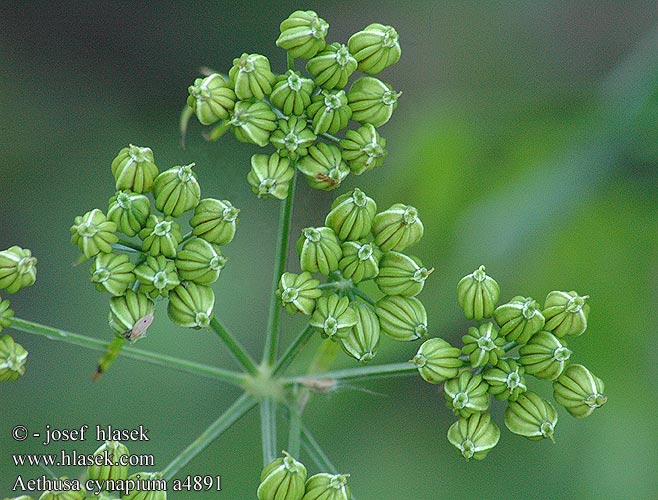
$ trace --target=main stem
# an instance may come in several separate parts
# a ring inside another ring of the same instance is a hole
[[[252,375],[257,374],[257,366],[249,354],[234,336],[215,318],[210,321],[210,326],[217,334],[229,349],[235,358],[242,366],[246,370]]]

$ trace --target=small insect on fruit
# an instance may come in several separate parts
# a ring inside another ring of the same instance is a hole
[[[136,322],[132,328],[123,333],[123,337],[131,342],[133,342],[138,339],[144,336],[152,323],[154,319],[153,314],[147,314]]]

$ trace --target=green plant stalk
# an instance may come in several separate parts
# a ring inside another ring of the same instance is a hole
[[[272,373],[275,375],[287,368],[298,354],[313,336],[313,329],[310,324],[302,330],[289,346],[283,355],[278,361]]]
[[[294,457],[298,457],[300,452],[301,444],[302,420],[302,416],[296,403],[288,404],[289,426],[289,434],[287,451]]]
[[[197,455],[201,452],[257,404],[257,400],[247,394],[243,394],[214,422],[195,440],[167,465],[162,471],[163,476],[165,480],[170,480],[188,463]]]
[[[271,398],[263,398],[260,403],[261,428],[262,440],[263,465],[265,466],[272,462],[278,455],[277,447],[276,426],[276,402]]]
[[[298,377],[288,378],[283,380],[284,385],[300,384],[304,385],[319,380],[331,380],[347,382],[370,380],[403,376],[412,376],[418,373],[418,368],[414,365],[406,362],[404,363],[396,363],[361,367],[310,374]]]
[[[317,467],[321,470],[334,474],[338,473],[337,469],[333,464],[317,442],[312,434],[306,426],[303,424],[301,425],[302,445],[303,447],[309,455]]]
[[[179,371],[188,373],[208,378],[218,379],[236,386],[242,386],[246,377],[242,374],[172,357],[167,355],[145,351],[131,347],[125,347],[122,351],[125,357],[164,367],[173,368]],[[93,338],[14,317],[10,328],[23,332],[42,336],[52,340],[62,341],[76,346],[103,352],[107,350],[109,343]]]
[[[251,357],[245,349],[233,335],[214,317],[210,322],[210,326],[225,344],[235,358],[246,371],[252,375],[257,374],[257,366]]]

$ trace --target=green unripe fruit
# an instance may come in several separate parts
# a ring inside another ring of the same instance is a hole
[[[280,156],[287,157],[294,159],[308,155],[308,148],[313,145],[317,137],[307,125],[307,119],[295,116],[291,116],[288,120],[279,120],[277,129],[271,134],[270,141],[277,151]]]
[[[233,66],[229,71],[229,76],[234,85],[236,98],[240,100],[245,100],[253,98],[261,100],[270,94],[275,81],[275,77],[270,68],[269,60],[265,56],[258,54],[249,54],[243,53],[240,58],[233,59]]]
[[[375,238],[375,242],[382,251],[386,252],[392,250],[400,252],[419,241],[422,237],[424,232],[424,227],[422,222],[418,216],[418,211],[413,207],[399,203],[393,205],[387,210],[379,213],[374,217],[373,222],[372,231]]]
[[[484,379],[489,385],[489,392],[498,400],[506,400],[515,401],[522,393],[526,392],[527,388],[524,375],[525,371],[524,367],[518,364],[515,360],[510,359],[508,360],[500,360],[495,367],[487,369],[483,374]]]
[[[347,163],[352,173],[359,175],[383,164],[386,153],[386,139],[382,138],[373,125],[367,123],[355,130],[347,130],[345,134],[345,138],[340,141],[340,145],[343,150],[342,154],[343,158]]]
[[[488,391],[489,387],[487,383],[483,378],[481,374],[474,374],[469,371],[463,371],[458,377],[447,380],[444,385],[444,392],[446,400],[446,406],[456,414],[466,417],[479,412],[484,412],[489,408],[490,398]]]
[[[384,25],[379,23],[374,23],[369,25],[363,30],[352,35],[348,42],[349,51],[353,54],[358,63],[358,70],[373,75],[398,62],[401,55],[401,50],[399,42],[399,35],[393,27]]]
[[[546,299],[542,313],[546,319],[545,330],[550,331],[560,339],[566,335],[573,336],[579,336],[586,330],[589,311],[589,305],[585,303],[586,299],[590,296],[580,296],[574,291],[568,292],[554,291],[549,293]]]
[[[474,459],[477,460],[483,460],[491,449],[497,445],[500,437],[500,430],[496,424],[492,421],[489,413],[476,413],[466,417],[460,416],[457,422],[451,425],[448,431],[448,438],[449,442],[458,449],[466,460]]]
[[[510,431],[516,434],[526,437],[531,440],[539,440],[547,438],[554,442],[554,429],[557,423],[558,417],[557,412],[550,402],[543,399],[536,393],[529,391],[520,395],[516,401],[510,401],[506,409],[504,418],[505,424]]]
[[[58,491],[45,491],[39,498],[39,500],[84,500],[86,497],[86,492],[83,487],[83,489],[75,491],[68,491],[64,490]],[[61,480],[68,482],[66,477],[62,477]]]
[[[266,146],[270,140],[270,135],[277,127],[277,117],[268,104],[264,102],[256,102],[240,101],[236,103],[230,123],[237,139],[242,142],[252,143],[262,147]]]
[[[350,305],[356,313],[357,317],[357,323],[350,331],[348,336],[341,339],[342,348],[348,355],[361,362],[366,363],[373,359],[376,354],[378,348],[380,336],[380,325],[378,317],[373,307],[368,304],[356,302]]]
[[[315,310],[310,321],[310,325],[320,332],[321,336],[335,341],[349,336],[351,329],[356,325],[358,318],[356,313],[353,308],[349,307],[350,303],[348,297],[340,297],[335,294],[318,298]]]
[[[187,104],[193,111],[202,125],[210,125],[220,120],[225,120],[229,118],[229,113],[233,110],[236,100],[236,94],[230,86],[230,82],[226,81],[221,75],[215,73],[203,78],[199,78],[195,79],[194,84],[188,88],[189,96],[187,99]]]
[[[346,128],[352,115],[352,110],[348,104],[348,98],[342,89],[337,91],[323,91],[319,94],[311,97],[311,103],[306,110],[308,117],[312,120],[313,130],[315,134],[327,133],[334,134]]]
[[[485,323],[477,327],[469,327],[468,334],[461,337],[464,345],[461,351],[468,356],[472,367],[478,367],[487,365],[489,363],[496,365],[499,359],[504,353],[502,346],[505,342],[504,338],[498,336],[498,332],[492,323]]]
[[[25,365],[27,360],[28,352],[9,335],[2,335],[0,338],[0,382],[11,381],[15,380],[25,373]]]
[[[107,216],[108,220],[114,222],[117,226],[117,230],[127,236],[132,237],[136,235],[145,227],[146,221],[151,213],[151,205],[150,201],[145,195],[136,193],[129,191],[118,191],[109,201],[109,206]]]
[[[110,298],[110,312],[108,318],[109,325],[117,336],[135,340],[141,336],[133,337],[132,332],[136,324],[148,316],[153,316],[154,304],[152,300],[144,293],[127,290],[124,296]]]
[[[11,321],[15,314],[13,310],[10,307],[10,301],[0,298],[0,332],[2,332],[3,328],[7,328],[11,325]]]
[[[171,320],[176,324],[183,327],[199,329],[202,328],[208,328],[214,315],[214,308],[215,298],[213,290],[209,286],[199,285],[193,282],[186,282],[172,289],[169,295],[168,314]]]
[[[148,295],[153,298],[160,296],[167,296],[172,289],[180,284],[180,280],[176,268],[175,263],[162,255],[156,257],[147,256],[146,261],[135,268],[134,274],[140,281],[139,291]]]
[[[539,378],[553,380],[559,377],[564,369],[571,354],[571,350],[562,344],[559,339],[549,332],[544,331],[540,331],[531,338],[528,343],[520,347],[519,352],[520,356],[519,361],[525,367],[526,373]]]
[[[166,216],[179,217],[189,210],[195,208],[198,204],[200,200],[200,187],[196,178],[196,174],[192,170],[195,164],[193,163],[185,166],[175,166],[161,173],[155,180],[153,190],[156,208]]]
[[[410,362],[415,364],[422,378],[426,381],[433,384],[438,384],[448,379],[456,378],[463,363],[459,358],[461,354],[461,350],[453,346],[446,341],[440,338],[432,338],[427,340],[422,344],[417,353]]]
[[[115,296],[123,295],[128,288],[135,280],[134,270],[135,266],[126,254],[97,254],[94,265],[91,269],[91,281],[96,284],[97,291],[106,291]]]
[[[296,249],[300,257],[300,266],[302,271],[319,272],[325,276],[338,269],[339,263],[342,256],[342,251],[340,243],[336,235],[332,229],[327,227],[314,228],[310,227],[302,230],[302,233],[296,244]]]
[[[308,151],[308,155],[303,157],[299,162],[297,166],[300,171],[305,175],[310,186],[316,189],[331,190],[339,187],[342,182],[349,173],[349,169],[342,159],[340,149],[336,146],[323,143],[319,143],[315,146],[311,146]]]
[[[376,305],[376,313],[380,320],[381,331],[395,340],[402,341],[411,341],[416,340],[427,335],[427,313],[422,303],[414,297],[390,296],[386,296],[379,300]]]
[[[103,464],[101,465],[92,465],[88,467],[88,475],[89,479],[100,481],[109,480],[125,480],[128,476],[128,465],[123,465],[119,462],[123,459],[120,457],[126,457],[124,460],[130,455],[127,447],[122,443],[115,441],[107,441],[94,452],[94,456],[102,456],[106,454],[111,456],[112,465]]]
[[[480,266],[477,270],[461,279],[458,284],[457,289],[457,293],[458,301],[467,319],[481,320],[492,316],[500,294],[500,290],[496,281],[485,273],[485,266]]]
[[[305,491],[305,484],[307,473],[305,466],[300,462],[296,460],[287,452],[283,451],[283,457],[276,459],[265,467],[261,474],[260,484],[257,491],[258,500],[301,500]]]
[[[252,156],[251,161],[251,169],[247,176],[247,180],[251,187],[253,192],[260,198],[265,198],[272,197],[280,199],[285,199],[288,195],[290,187],[290,182],[294,176],[294,170],[290,165],[290,161],[276,153],[269,156],[258,154]]]
[[[316,301],[322,294],[322,290],[318,288],[320,281],[313,278],[310,272],[304,272],[297,274],[286,272],[281,276],[276,294],[281,300],[282,305],[288,314],[292,314],[300,312],[306,315],[311,315],[315,309]]]
[[[312,75],[315,83],[324,89],[333,89],[337,88],[342,89],[347,85],[349,78],[357,68],[357,61],[350,53],[347,46],[336,42],[327,46],[320,52],[307,62],[306,67],[308,73]]]
[[[362,77],[355,81],[350,88],[347,95],[350,109],[352,110],[352,119],[360,123],[369,123],[378,128],[388,122],[393,112],[397,108],[397,104],[398,99],[401,94],[396,92],[388,85],[375,78],[369,77]]]
[[[501,328],[499,334],[508,341],[514,341],[520,344],[524,344],[536,333],[544,328],[545,321],[544,317],[538,307],[536,301],[531,298],[526,298],[521,296],[517,296],[512,298],[510,302],[497,307],[494,312],[494,318],[496,322]]]
[[[344,277],[350,279],[356,283],[376,277],[379,271],[379,263],[382,253],[373,243],[361,243],[353,241],[347,241],[342,244],[342,258],[339,262],[339,267]]]
[[[270,97],[270,102],[288,116],[294,115],[299,117],[303,115],[304,111],[311,101],[311,96],[315,88],[315,83],[310,79],[302,77],[300,73],[289,69],[285,74],[278,76]]]
[[[434,270],[434,268],[427,269],[418,258],[397,252],[390,251],[385,253],[380,261],[379,268],[379,275],[375,278],[375,282],[382,293],[389,295],[416,296],[422,291],[426,280]]]
[[[225,267],[226,259],[217,248],[205,240],[200,238],[192,238],[184,243],[182,247],[177,253],[175,263],[180,279],[185,280],[192,281],[200,285],[209,285],[215,282],[218,278],[222,269]]]
[[[36,280],[37,268],[37,259],[33,257],[29,249],[24,249],[18,246],[13,246],[0,252],[0,289],[4,289],[11,294],[15,293],[22,288],[30,286],[34,284]]]
[[[162,255],[169,258],[175,258],[178,245],[182,242],[183,238],[179,224],[170,217],[162,218],[151,214],[147,220],[145,228],[139,232],[139,236],[142,240],[142,249],[144,252],[154,256]]]
[[[375,201],[356,187],[352,192],[343,194],[334,200],[330,211],[327,215],[325,221],[325,225],[333,229],[341,241],[354,241],[359,240],[365,237],[370,233],[373,221],[377,208]]]
[[[144,491],[137,489],[131,490],[129,494],[121,497],[122,500],[167,500],[166,482],[163,478],[162,473],[158,472],[139,472],[129,476],[127,481],[147,481],[152,488]]]
[[[232,205],[228,200],[219,200],[208,198],[200,201],[195,210],[194,214],[190,220],[190,224],[193,234],[211,243],[222,246],[231,242],[235,235],[238,218],[240,210]]]
[[[117,224],[108,220],[101,210],[97,209],[93,209],[82,216],[76,216],[74,220],[74,224],[70,229],[72,235],[71,242],[77,245],[86,258],[90,258],[100,253],[111,253],[112,249],[112,244],[116,243],[120,239],[116,236]],[[2,266],[2,261],[0,257],[0,266]]]
[[[607,397],[602,393],[605,389],[603,381],[591,373],[584,365],[575,364],[567,367],[557,380],[553,384],[554,398],[556,402],[562,406],[573,416],[577,418],[583,418],[592,414],[594,410],[604,405],[607,401]]]
[[[304,11],[299,10],[294,12],[285,20],[280,25],[280,35],[276,41],[277,46],[287,51],[292,58],[296,58],[309,59],[326,46],[325,39],[329,26],[325,20],[319,17],[315,12],[310,10]]]
[[[301,500],[351,500],[351,494],[350,489],[347,483],[347,479],[350,474],[334,475],[326,473],[318,473],[308,479],[305,486],[305,494]]]
[[[154,162],[154,158],[152,150],[146,147],[131,146],[121,149],[112,162],[111,169],[115,179],[115,187],[117,191],[124,190],[129,190],[136,193],[146,193],[151,191],[155,179],[160,172]]]

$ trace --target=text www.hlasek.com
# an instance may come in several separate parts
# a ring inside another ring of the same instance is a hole
[[[113,466],[152,467],[156,464],[153,455],[148,454],[138,455],[120,455],[115,461],[113,455],[106,450],[102,453],[96,454],[80,454],[75,451],[69,452],[62,450],[56,454],[13,454],[12,457],[15,466],[45,466],[49,467],[54,466],[81,466],[85,467],[94,466]]]

